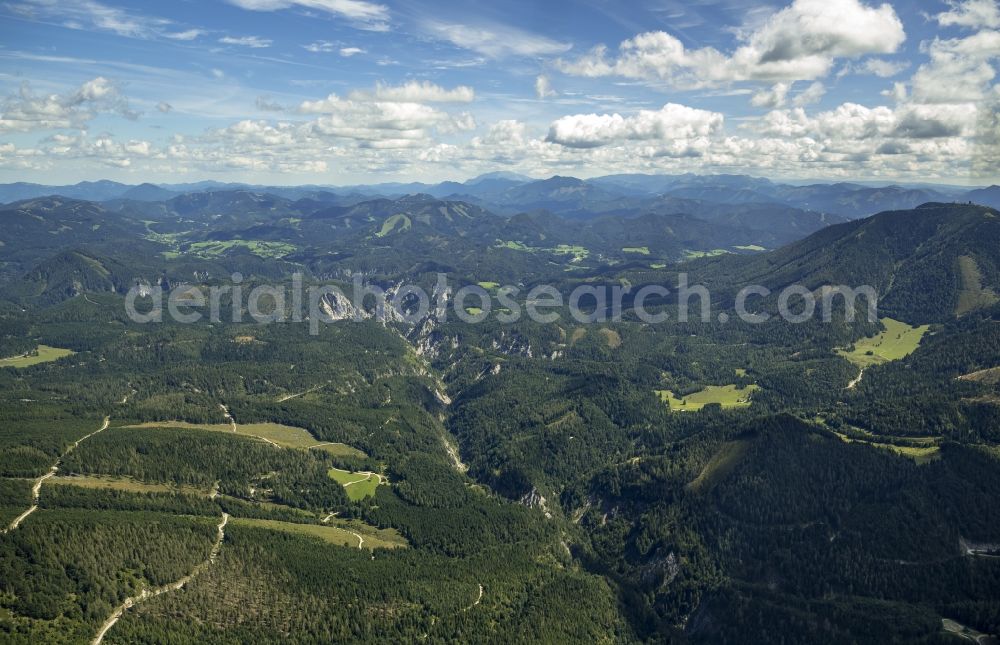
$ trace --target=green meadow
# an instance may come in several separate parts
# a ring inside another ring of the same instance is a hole
[[[672,411],[697,411],[710,404],[719,403],[724,409],[749,406],[751,394],[760,388],[752,384],[742,389],[735,385],[716,386],[712,385],[706,386],[703,390],[678,398],[669,390],[660,390],[656,391],[662,401],[667,403]]]
[[[845,349],[837,350],[839,354],[859,366],[864,367],[904,358],[915,350],[929,329],[929,325],[915,327],[890,318],[884,318],[879,321],[885,326],[885,331],[873,337],[858,340],[854,345],[854,349],[849,351]]]

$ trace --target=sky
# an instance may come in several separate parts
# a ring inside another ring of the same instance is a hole
[[[492,171],[585,177],[617,173],[741,173],[780,179],[919,181],[979,185],[1000,183],[1000,82],[1000,5],[997,0],[935,0],[880,3],[867,0],[581,0],[456,0],[452,2],[369,0],[173,0],[169,2],[74,0],[10,0],[0,3],[0,180],[58,184],[107,178],[130,183],[213,180],[274,184],[325,184],[461,180]]]

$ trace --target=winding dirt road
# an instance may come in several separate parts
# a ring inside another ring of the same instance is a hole
[[[126,599],[122,604],[118,606],[104,623],[92,641],[90,645],[99,645],[107,633],[117,622],[128,609],[139,603],[162,594],[181,589],[200,573],[205,568],[215,561],[225,537],[225,527],[230,517],[227,513],[223,513],[220,523],[217,528],[217,536],[208,558],[194,568],[192,572],[176,581],[152,590],[144,589],[140,594]]]
[[[109,426],[110,421],[110,417],[105,417],[102,426],[97,430],[81,438],[70,445],[59,457],[55,463],[47,473],[36,479],[32,489],[32,505],[23,513],[13,520],[13,522],[1,532],[5,534],[18,528],[19,525],[38,508],[38,503],[40,496],[41,487],[44,481],[52,477],[56,474],[63,459],[84,441],[104,430]]]

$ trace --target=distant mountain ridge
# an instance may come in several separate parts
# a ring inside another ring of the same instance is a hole
[[[1000,208],[1000,186],[969,189],[957,186],[901,185],[889,183],[879,186],[870,183],[784,183],[743,175],[653,175],[633,174],[611,175],[584,180],[565,176],[536,179],[510,172],[493,172],[461,182],[447,181],[435,184],[417,182],[338,186],[329,185],[273,186],[208,181],[182,184],[161,184],[145,183],[134,186],[111,181],[84,182],[67,186],[49,186],[27,183],[0,184],[0,204],[51,195],[94,201],[162,202],[181,195],[237,191],[271,194],[292,201],[310,198],[320,194],[335,195],[340,204],[357,203],[377,197],[396,198],[411,194],[422,194],[472,203],[502,214],[544,209],[568,216],[585,218],[604,213],[632,209],[637,215],[650,209],[650,201],[668,197],[717,204],[742,205],[749,203],[775,205],[854,219],[889,210],[914,208],[926,202],[969,202]]]

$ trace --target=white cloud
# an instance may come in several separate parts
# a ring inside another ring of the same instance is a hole
[[[267,48],[271,46],[274,41],[254,36],[250,36],[236,37],[226,36],[219,39],[219,43],[254,48]]]
[[[221,79],[225,78],[225,74],[223,70],[216,68],[211,68],[210,72],[214,78],[221,80]]]
[[[793,100],[794,105],[799,107],[809,105],[820,101],[826,92],[826,88],[822,82],[816,81],[796,96]]]
[[[758,107],[777,108],[785,105],[788,92],[791,87],[790,83],[777,83],[769,89],[760,91],[752,95],[750,102],[752,106]]]
[[[535,84],[536,97],[543,100],[557,95],[559,94],[552,88],[550,80],[546,75],[540,75],[536,77]]]
[[[255,103],[256,108],[261,111],[282,112],[286,108],[269,97],[265,96],[257,96]]]
[[[296,7],[320,11],[349,19],[363,27],[378,30],[386,30],[389,17],[389,9],[383,5],[362,0],[227,0],[229,3],[248,10],[259,11],[276,11]]]
[[[884,106],[871,108],[853,103],[845,103],[832,110],[819,113],[810,118],[802,108],[769,112],[762,121],[749,123],[745,127],[763,135],[788,138],[811,137],[836,145],[848,141],[880,141],[886,139],[933,139],[971,136],[975,131],[979,109],[973,104],[908,104],[894,110]]]
[[[504,25],[475,26],[434,21],[426,21],[423,25],[424,29],[434,36],[450,42],[459,47],[471,50],[492,58],[500,58],[508,56],[519,56],[534,57],[560,54],[569,51],[571,44],[558,42],[549,38]]]
[[[189,29],[183,31],[177,32],[163,33],[163,36],[170,39],[184,41],[191,41],[207,33],[203,30],[197,29]]]
[[[995,0],[947,0],[950,11],[941,13],[936,16],[937,21],[943,26],[960,26],[972,28],[1000,28],[1000,4]]]
[[[336,47],[335,43],[328,41],[317,41],[303,46],[303,48],[312,53],[329,53],[334,51]]]
[[[668,102],[658,111],[642,110],[633,116],[624,117],[619,114],[585,114],[566,116],[556,120],[550,126],[546,141],[569,147],[590,148],[628,140],[632,141],[689,139],[708,136],[721,130],[724,118],[721,114],[692,108]]]
[[[365,49],[360,48],[356,47],[344,47],[339,50],[339,54],[343,57],[350,57],[355,55],[367,53]]]
[[[41,96],[34,94],[27,83],[22,84],[18,94],[9,96],[0,102],[0,132],[82,128],[99,113],[115,113],[133,120],[138,115],[129,108],[128,101],[113,82],[103,77],[97,77],[82,84],[75,90],[64,94],[52,94]]]
[[[898,61],[894,62],[876,58],[871,58],[864,61],[861,65],[857,67],[857,71],[862,73],[874,75],[883,78],[889,78],[896,75],[900,72],[909,67],[909,63],[905,61]]]
[[[378,101],[424,103],[440,102],[445,103],[465,103],[472,102],[475,97],[474,90],[467,86],[457,86],[452,89],[447,89],[427,81],[409,81],[403,85],[393,86],[381,83],[377,83],[374,91],[362,90],[351,91],[348,98],[354,101]]]
[[[687,87],[703,87],[731,81],[752,80],[788,81],[817,79],[826,75],[837,58],[895,52],[905,39],[903,25],[889,4],[871,8],[858,0],[795,0],[791,5],[775,13],[754,29],[745,29],[740,32],[742,44],[729,56],[712,47],[688,50],[679,39],[663,31],[642,33],[621,43],[616,57],[609,57],[606,47],[600,46],[576,61],[559,61],[558,67],[566,73],[592,77],[614,75]]]
[[[911,80],[913,98],[922,102],[932,102],[979,101],[988,96],[990,84],[997,74],[990,61],[1000,56],[1000,31],[985,30],[962,39],[935,39],[925,47],[930,59],[928,63],[921,65]]]
[[[475,120],[467,113],[453,115],[422,103],[404,100],[379,100],[372,94],[364,93],[357,95],[353,94],[345,100],[334,94],[317,101],[305,101],[298,107],[301,114],[316,114],[321,115],[304,126],[312,136],[351,139],[365,143],[370,146],[410,147],[422,145],[428,141],[432,129],[445,134],[475,128]],[[406,86],[394,88],[387,88],[389,96],[398,99],[405,99]],[[425,92],[427,87],[414,86],[416,92]]]
[[[166,102],[162,101],[155,106],[157,110],[162,113],[168,113],[173,110],[172,105]]]
[[[24,18],[56,21],[68,28],[109,32],[123,37],[145,39],[156,37],[173,25],[172,21],[152,16],[146,16],[103,4],[95,0],[21,0],[18,4],[13,6]]]

